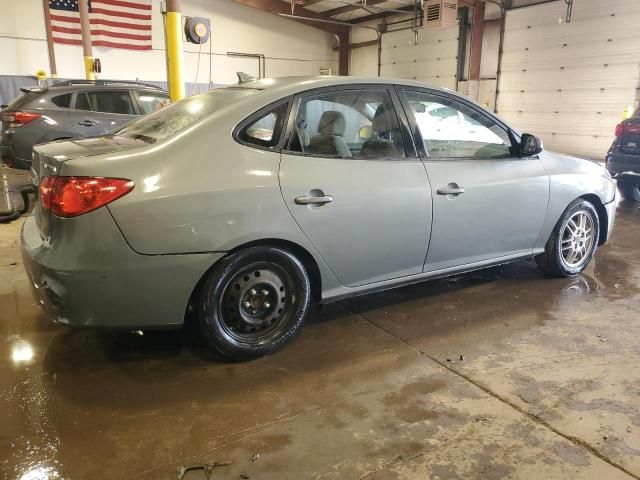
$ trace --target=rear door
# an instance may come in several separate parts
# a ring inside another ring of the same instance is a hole
[[[433,271],[530,253],[540,233],[546,214],[549,196],[549,179],[538,157],[519,158],[508,130],[495,119],[474,105],[444,93],[418,89],[404,88],[403,93],[406,109],[412,114],[416,129],[421,137],[427,173],[433,189],[433,229],[430,246],[425,265],[425,271]]]
[[[321,89],[295,98],[289,125],[290,144],[282,153],[279,177],[284,201],[294,219],[340,281],[346,286],[356,286],[421,273],[428,245],[431,223],[431,202],[429,186],[423,164],[416,156],[406,123],[394,91],[384,86],[355,86],[346,88]]]
[[[75,94],[74,109],[70,111],[69,116],[72,125],[80,135],[86,137],[99,135],[110,132],[123,126],[137,116],[133,97],[128,89],[96,90],[79,91]]]

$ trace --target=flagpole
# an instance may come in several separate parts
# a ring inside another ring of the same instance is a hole
[[[92,47],[89,14],[88,0],[79,0],[78,5],[79,10],[82,42],[86,80],[95,80],[95,74],[93,70],[94,63],[94,59],[92,55]]]
[[[51,17],[50,13],[49,0],[43,0],[43,5],[45,26],[50,70],[50,75],[53,79],[57,77],[57,71],[55,53],[52,34],[51,25]]]

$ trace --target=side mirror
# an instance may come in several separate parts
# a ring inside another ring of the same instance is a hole
[[[521,137],[520,152],[523,157],[528,157],[536,155],[543,151],[543,145],[541,140],[537,137],[533,135],[525,133]]]
[[[358,134],[359,138],[363,140],[370,140],[373,134],[373,131],[371,126],[364,126],[359,129]]]

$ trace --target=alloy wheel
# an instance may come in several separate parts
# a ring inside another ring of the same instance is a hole
[[[589,260],[593,247],[595,239],[595,232],[593,219],[589,213],[583,210],[579,210],[572,215],[570,219],[566,222],[561,238],[561,253],[562,259],[566,266],[572,269],[579,268]]]

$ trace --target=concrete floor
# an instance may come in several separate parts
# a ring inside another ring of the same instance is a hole
[[[32,301],[19,255],[18,235],[21,221],[0,227],[0,477],[10,479],[175,479],[178,466],[217,462],[211,478],[294,479],[592,479],[640,478],[640,240],[640,211],[635,204],[622,202],[614,237],[583,275],[574,279],[544,279],[530,261],[332,304],[322,314],[314,313],[298,339],[279,354],[250,363],[232,364],[206,352],[189,333],[120,334],[70,330],[46,322]],[[185,474],[185,479],[205,479],[201,470]]]

